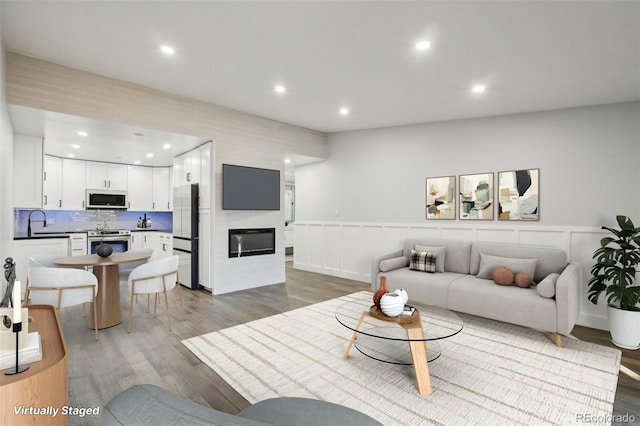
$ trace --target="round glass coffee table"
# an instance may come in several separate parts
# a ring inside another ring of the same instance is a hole
[[[436,359],[441,355],[441,348],[437,341],[456,335],[463,329],[463,321],[458,315],[444,308],[410,302],[406,305],[415,308],[411,316],[388,317],[372,304],[372,297],[365,293],[353,295],[354,299],[338,307],[335,316],[339,323],[353,332],[351,339],[344,355],[345,360],[348,356],[353,346],[364,355],[381,362],[414,366],[418,388],[421,395],[432,393],[427,363]]]

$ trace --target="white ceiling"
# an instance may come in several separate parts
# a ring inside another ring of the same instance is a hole
[[[7,49],[54,62],[324,132],[333,132],[628,101],[640,100],[640,2],[634,1],[466,1],[432,2],[422,1],[354,2],[340,1],[259,1],[253,2],[235,1],[3,1],[1,7],[3,40]],[[417,39],[429,38],[434,46],[427,52],[417,52],[413,47]],[[479,83],[487,84],[487,92],[480,96],[469,93],[470,86]],[[161,43],[174,46],[177,54],[168,58],[158,50]],[[287,93],[277,95],[272,88],[278,83],[287,87]],[[338,115],[338,108],[345,106],[351,110],[348,116]]]

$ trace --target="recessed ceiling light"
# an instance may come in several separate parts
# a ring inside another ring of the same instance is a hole
[[[79,149],[80,147],[80,145],[76,144],[72,144],[71,147],[75,149]]]
[[[175,53],[175,49],[170,46],[166,45],[161,45],[160,48],[161,52],[165,54],[166,55],[172,55]]]
[[[287,91],[287,88],[279,84],[272,89],[279,93],[283,93]]]
[[[85,131],[80,130],[76,133],[80,136],[84,137],[88,136],[88,133]]]
[[[480,94],[485,92],[487,87],[483,84],[477,84],[472,87],[472,92],[476,94]]]
[[[66,155],[68,156],[67,157],[73,158],[76,156],[74,154],[70,153]]]
[[[164,144],[163,147],[163,149],[170,149],[171,147],[171,145],[169,144]]]
[[[431,48],[431,42],[428,40],[419,40],[415,45],[415,49],[419,51],[425,51]]]
[[[153,153],[149,153],[145,155],[147,156],[145,157],[149,158],[153,158],[154,154]]]
[[[286,159],[283,161],[287,164],[290,164],[291,162],[291,160],[290,159]]]
[[[141,162],[140,160],[136,160],[135,159],[134,164],[138,165],[142,163]]]
[[[350,111],[349,110],[348,108],[344,107],[342,108],[340,108],[339,113],[344,116],[348,115]]]

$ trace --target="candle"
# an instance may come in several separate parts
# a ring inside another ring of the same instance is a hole
[[[14,283],[12,298],[13,304],[13,323],[22,323],[21,316],[21,286],[20,282],[16,280]]]

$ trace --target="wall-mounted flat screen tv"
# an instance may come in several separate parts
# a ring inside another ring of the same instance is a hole
[[[267,169],[226,164],[222,164],[222,210],[280,210],[280,171]]]

